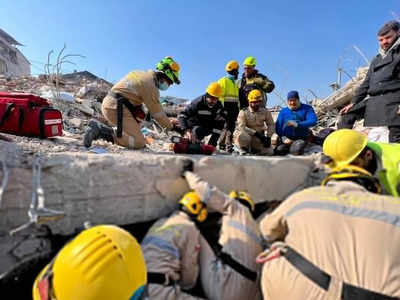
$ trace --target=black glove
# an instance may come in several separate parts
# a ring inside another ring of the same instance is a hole
[[[271,145],[271,138],[266,136],[262,133],[261,132],[257,132],[253,135],[260,140],[260,142],[265,146],[263,147],[269,148]]]
[[[264,146],[264,147],[269,148],[271,145],[271,138],[266,136],[263,133],[257,132],[253,135],[258,138]]]
[[[186,130],[181,129],[181,127],[179,125],[175,124],[173,124],[173,129],[172,127],[171,131],[174,131],[178,133],[182,136],[184,135],[185,131]]]
[[[193,172],[193,167],[194,165],[193,160],[187,159],[186,159],[183,161],[183,165],[181,173],[181,177],[184,178],[185,178],[184,173],[187,171]]]
[[[271,137],[266,136],[265,139],[264,143],[263,143],[265,148],[267,148],[271,147]]]

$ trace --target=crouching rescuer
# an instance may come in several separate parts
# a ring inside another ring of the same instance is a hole
[[[173,126],[163,110],[159,100],[160,95],[159,90],[165,90],[173,84],[180,84],[179,75],[180,66],[170,57],[166,57],[157,64],[155,71],[151,70],[145,71],[132,71],[114,85],[103,101],[102,106],[102,112],[107,121],[117,128],[116,132],[110,127],[95,120],[90,121],[84,136],[84,145],[89,148],[94,140],[102,139],[132,149],[139,149],[145,147],[146,142],[145,138],[141,132],[141,122],[145,119],[145,114],[143,110],[143,105],[145,105],[152,117],[163,127],[171,130]]]
[[[181,129],[185,131],[185,135],[192,143],[199,143],[207,136],[212,135],[207,143],[216,147],[219,138],[224,127],[227,114],[219,99],[222,95],[223,91],[221,86],[216,82],[212,82],[207,88],[205,94],[192,101],[178,116]]]
[[[238,117],[238,123],[234,135],[234,140],[235,144],[239,149],[240,154],[250,153],[264,155],[273,155],[273,150],[271,146],[271,137],[274,132],[274,122],[271,114],[269,110],[263,106],[262,107],[263,96],[260,90],[254,89],[249,93],[248,97],[249,107],[241,110]],[[267,127],[267,135],[265,135],[265,127]]]
[[[400,231],[399,222],[400,208],[398,199],[390,196],[379,195],[381,188],[379,181],[364,169],[353,165],[341,165],[333,170],[323,181],[321,187],[312,187],[296,193],[284,201],[274,212],[263,219],[260,224],[261,232],[268,241],[274,244],[257,258],[258,262],[264,263],[261,282],[264,299],[294,299],[391,300],[400,299],[400,261],[398,251],[400,244]]]

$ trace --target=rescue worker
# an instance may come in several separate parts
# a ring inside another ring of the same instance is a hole
[[[368,141],[367,136],[357,131],[349,129],[341,129],[329,134],[323,145],[323,152],[327,157],[330,167],[334,168],[348,164],[363,168],[375,176],[378,177],[385,193],[398,197],[400,196],[400,144],[392,144],[373,142]]]
[[[235,129],[237,117],[238,117],[240,105],[239,102],[239,90],[237,81],[239,73],[239,64],[236,60],[231,60],[226,65],[225,69],[228,74],[220,79],[218,81],[223,91],[220,100],[225,109],[227,113],[227,117],[223,133],[220,138],[219,145],[220,150],[224,150],[226,149],[229,153],[233,152],[233,147],[232,143],[233,133]]]
[[[240,111],[238,118],[238,124],[234,133],[234,138],[235,144],[239,149],[239,154],[251,153],[265,155],[273,155],[274,152],[271,146],[271,137],[274,132],[274,121],[270,111],[262,105],[263,96],[261,90],[255,89],[250,92],[248,97],[249,107]],[[267,126],[267,135],[265,135],[265,126]]]
[[[363,300],[367,299],[388,300],[400,299],[400,262],[398,251],[400,244],[400,230],[399,223],[400,207],[398,201],[393,197],[379,195],[380,186],[379,181],[368,172],[358,167],[349,165],[339,167],[326,178],[320,187],[312,187],[296,193],[289,197],[273,212],[261,221],[260,226],[263,237],[273,245],[256,259],[263,264],[261,283],[264,299],[274,300],[279,299],[320,299]]]
[[[141,244],[148,270],[149,298],[154,299],[178,300],[185,299],[200,299],[184,291],[194,287],[198,278],[199,270],[200,233],[194,224],[197,222],[203,222],[207,217],[207,210],[196,193],[192,192],[188,192],[180,199],[179,204],[180,210],[173,213],[170,217],[161,219],[154,223],[145,237]]]
[[[313,135],[310,127],[315,126],[318,119],[312,106],[300,102],[300,98],[297,91],[290,91],[287,96],[287,101],[288,107],[284,108],[279,112],[276,124],[276,132],[279,137],[275,151],[275,154],[280,155],[285,155],[289,153],[295,155],[300,155],[304,153],[304,149],[308,142],[313,142],[317,140]]]
[[[145,71],[133,71],[128,74],[112,87],[110,91],[104,99],[102,103],[102,112],[106,120],[111,124],[117,127],[117,133],[110,127],[95,120],[90,121],[84,136],[84,145],[89,148],[94,140],[102,139],[132,149],[137,149],[145,147],[146,141],[141,131],[141,122],[145,119],[145,115],[142,105],[144,104],[153,118],[163,127],[171,130],[173,126],[163,110],[159,100],[160,95],[159,90],[165,90],[173,84],[180,84],[179,75],[180,66],[170,57],[166,57],[159,62],[156,67],[156,71],[151,70]]]
[[[241,109],[249,107],[248,100],[248,95],[252,89],[260,89],[263,93],[263,101],[262,106],[265,107],[267,102],[267,98],[266,93],[270,93],[274,90],[275,86],[273,82],[266,76],[260,73],[255,69],[256,65],[256,59],[252,56],[246,57],[243,63],[244,67],[244,72],[241,79],[239,86],[239,93],[240,107]]]
[[[134,237],[128,232],[114,225],[99,225],[88,229],[82,232],[62,248],[56,256],[40,273],[35,280],[33,288],[33,300],[69,300],[73,299],[90,300],[109,300],[147,299],[147,285],[146,264],[139,245]]]
[[[224,127],[227,114],[219,99],[222,95],[222,87],[216,82],[212,82],[207,88],[205,94],[195,99],[178,115],[179,124],[181,129],[185,131],[185,136],[191,141],[195,143],[200,143],[207,135],[212,135],[207,143],[216,147],[221,133]]]
[[[193,189],[207,207],[222,214],[219,238],[216,242],[210,234],[214,233],[209,228],[207,232],[201,228],[206,227],[207,220],[203,223],[198,224],[202,236],[200,250],[200,269],[201,281],[205,295],[212,300],[225,300],[260,299],[261,295],[259,287],[259,269],[255,259],[257,255],[262,249],[260,232],[257,224],[252,215],[255,205],[249,194],[242,191],[232,191],[229,196],[204,181],[193,172],[193,161],[191,166],[187,163],[183,169],[183,174],[190,188]]]

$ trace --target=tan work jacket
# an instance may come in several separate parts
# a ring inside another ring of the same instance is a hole
[[[237,119],[238,123],[235,131],[234,136],[237,136],[241,131],[245,131],[247,133],[251,136],[255,134],[255,132],[265,132],[265,126],[267,126],[267,136],[271,137],[275,131],[275,127],[271,112],[266,108],[261,108],[256,112],[251,111],[250,107],[240,111]]]
[[[155,73],[152,69],[147,71],[133,71],[128,74],[112,87],[111,91],[120,94],[131,102],[134,106],[145,104],[145,105],[154,119],[162,126],[171,130],[172,125],[169,119],[163,110],[159,100],[160,95],[158,89],[155,84]],[[103,106],[108,108],[117,109],[117,105],[116,101],[113,97],[107,96],[106,97],[103,102]]]
[[[291,196],[280,205],[272,214],[265,217],[260,224],[260,229],[264,237],[271,242],[278,241],[283,241],[325,272],[333,277],[328,292],[322,289],[307,278],[282,257],[276,258],[264,264],[263,268],[262,287],[264,296],[271,300],[280,299],[340,299],[341,286],[343,282],[359,287],[394,297],[400,297],[400,200],[397,198],[369,193],[363,187],[351,182],[331,182],[328,186],[308,188]]]
[[[223,251],[231,256],[237,261],[254,272],[258,273],[259,267],[255,261],[256,257],[262,249],[261,244],[261,235],[256,223],[247,207],[223,193],[216,188],[211,186],[194,173],[190,172],[185,172],[185,176],[190,187],[198,193],[202,202],[206,203],[208,208],[222,213],[222,224],[220,233],[219,244],[223,246]],[[231,300],[240,299],[259,299],[261,295],[259,287],[259,278],[254,282],[244,277],[229,266],[223,264],[216,257],[205,239],[201,238],[200,265],[201,263],[201,279],[203,288],[208,299],[222,300],[227,299]]]
[[[178,282],[183,289],[190,289],[195,285],[199,272],[200,233],[194,224],[185,213],[179,211],[174,213],[168,218],[158,220],[150,229],[141,244],[142,249],[146,263],[148,272],[153,272],[167,274],[169,278]]]

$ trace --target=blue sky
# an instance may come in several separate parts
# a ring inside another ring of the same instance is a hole
[[[66,54],[83,54],[86,58],[72,58],[77,66],[65,65],[63,72],[87,70],[114,83],[130,71],[137,69],[153,69],[158,60],[169,54],[181,64],[181,85],[172,87],[162,94],[192,99],[202,94],[209,83],[225,75],[224,67],[227,61],[235,59],[241,63],[246,56],[251,55],[257,58],[257,68],[276,83],[276,92],[285,98],[289,90],[296,89],[304,99],[312,99],[309,88],[320,98],[326,97],[331,91],[329,84],[336,80],[338,63],[349,75],[354,75],[357,67],[365,64],[361,56],[353,49],[356,44],[369,59],[376,55],[378,47],[376,33],[380,26],[400,13],[400,0],[349,0],[323,1],[319,0],[297,1],[238,1],[201,1],[179,0],[115,1],[91,0],[83,1],[3,0],[1,4],[2,15],[0,27],[25,46],[20,48],[27,58],[32,60],[32,74],[43,73],[42,69],[50,50],[57,52],[66,44]],[[271,95],[268,106],[281,103],[277,95]],[[349,79],[343,74],[343,83]]]

